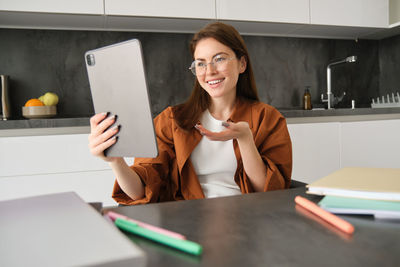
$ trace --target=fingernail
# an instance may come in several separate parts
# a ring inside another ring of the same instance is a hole
[[[194,127],[197,129],[199,129],[199,127],[197,123]]]
[[[229,123],[226,122],[222,122],[222,126],[227,127],[229,126]]]

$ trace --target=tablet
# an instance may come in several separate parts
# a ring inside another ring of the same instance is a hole
[[[120,125],[117,142],[109,148],[104,151],[105,155],[111,157],[157,157],[158,151],[151,110],[140,41],[136,39],[126,41],[85,52],[85,59],[94,107],[95,113],[108,112],[112,115],[117,115],[117,119],[114,125]]]
[[[64,192],[3,201],[0,201],[0,223],[1,249],[0,266],[94,266],[109,267],[122,266],[134,266],[145,267],[147,259],[145,252],[141,249],[125,235],[118,230],[115,226],[108,222],[96,211],[86,203],[74,192]]]

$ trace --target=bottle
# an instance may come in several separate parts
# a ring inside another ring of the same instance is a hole
[[[0,75],[0,82],[1,100],[0,107],[1,117],[0,119],[6,120],[9,119],[11,114],[9,96],[9,76],[7,75]]]
[[[310,86],[306,86],[306,87],[303,97],[303,109],[306,110],[310,110],[312,109],[311,98],[310,90]]]

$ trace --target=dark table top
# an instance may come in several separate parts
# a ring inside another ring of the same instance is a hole
[[[354,225],[355,231],[353,235],[349,236],[334,228],[296,206],[294,202],[295,195],[301,195],[316,202],[321,198],[317,196],[306,195],[304,187],[293,189],[228,197],[199,200],[192,200],[113,208],[112,210],[130,217],[186,235],[189,240],[199,243],[203,246],[203,254],[199,257],[190,255],[179,251],[127,233],[128,237],[145,251],[148,257],[148,266],[301,266],[400,266],[400,222],[379,221],[367,216],[340,216]]]

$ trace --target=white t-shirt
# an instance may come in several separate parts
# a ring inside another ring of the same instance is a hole
[[[204,136],[192,153],[190,158],[206,198],[222,196],[236,195],[241,194],[240,189],[233,179],[237,168],[237,160],[235,156],[232,140],[224,141],[212,141],[205,137]],[[226,128],[222,125],[222,121],[216,120],[207,109],[202,115],[200,120],[203,126],[207,129],[214,132],[220,132]]]

